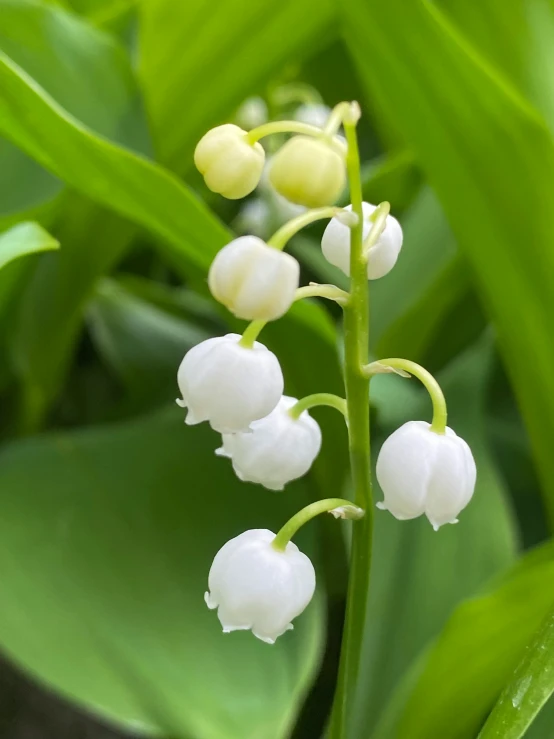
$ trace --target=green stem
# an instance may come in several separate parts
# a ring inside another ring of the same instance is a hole
[[[332,218],[338,214],[343,212],[343,209],[336,207],[325,207],[311,210],[310,210],[296,217],[282,226],[268,241],[268,245],[278,250],[282,250],[290,239],[303,228],[319,220],[327,218]],[[344,212],[349,214],[349,210]]]
[[[339,411],[347,418],[347,408],[345,399],[334,394],[326,393],[317,393],[305,397],[297,401],[295,405],[290,408],[289,415],[294,419],[298,419],[304,411],[317,406],[327,406],[332,407]]]
[[[295,293],[294,301],[312,297],[323,297],[334,301],[343,306],[347,305],[349,298],[349,293],[341,289],[334,285],[328,284],[311,284],[297,289]]]
[[[444,434],[446,430],[447,420],[447,408],[445,399],[441,388],[434,376],[421,366],[413,361],[401,358],[386,358],[365,366],[364,371],[365,375],[369,378],[381,372],[383,368],[391,367],[394,370],[398,369],[405,371],[412,375],[422,382],[428,392],[432,402],[433,410],[433,417],[431,425],[431,430],[438,434]]]
[[[326,137],[331,137],[336,134],[342,124],[345,117],[349,112],[352,104],[348,102],[342,102],[334,107],[324,127],[323,132]]]
[[[259,334],[264,327],[268,321],[258,320],[253,320],[247,327],[243,333],[239,343],[240,346],[251,349]]]
[[[345,117],[344,124],[348,147],[346,162],[349,180],[352,211],[358,215],[358,222],[351,230],[350,271],[351,278],[350,299],[344,314],[345,380],[349,425],[349,444],[352,480],[355,492],[355,503],[366,511],[366,515],[353,531],[346,613],[337,686],[330,723],[329,736],[333,739],[345,739],[347,717],[351,711],[358,677],[366,616],[371,562],[373,519],[370,456],[369,409],[369,382],[361,369],[368,361],[369,315],[369,297],[366,262],[363,251],[363,221],[360,164],[355,118]]]
[[[321,137],[323,134],[323,129],[312,125],[297,121],[273,121],[262,125],[253,129],[246,134],[246,139],[249,144],[253,145],[264,137],[275,134],[282,133],[291,133],[315,137]],[[344,143],[338,138],[331,136],[327,136],[328,142],[339,154],[344,155],[345,151]]]
[[[351,501],[339,498],[331,498],[317,501],[307,506],[294,515],[279,531],[272,542],[272,546],[279,551],[285,551],[287,545],[300,528],[306,523],[319,514],[332,511],[339,508],[345,508],[348,513],[347,518],[360,519],[364,517],[364,511],[357,506],[353,506]]]

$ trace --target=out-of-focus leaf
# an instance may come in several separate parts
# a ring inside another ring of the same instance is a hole
[[[410,693],[398,722],[391,721],[374,733],[375,739],[428,739],[435,736],[445,739],[474,739],[486,714],[516,666],[526,645],[552,607],[552,590],[544,585],[551,582],[554,575],[554,547],[550,542],[523,556],[508,574],[492,583],[483,593],[464,602],[457,608],[439,637],[423,660],[414,666],[414,673],[406,677],[406,683],[415,683],[415,689],[408,691],[401,685],[398,693]]]
[[[95,30],[65,11],[28,0],[2,0],[0,7],[2,26],[0,34],[0,78],[4,70],[10,77],[10,84],[0,84],[0,129],[49,168],[109,206],[118,201],[117,190],[134,213],[151,214],[154,195],[165,214],[153,216],[167,233],[166,222],[173,221],[173,242],[180,258],[189,246],[204,266],[225,237],[223,227],[174,179],[144,159],[93,134],[91,129],[131,147],[149,150],[145,122],[141,114],[140,96],[123,50],[107,35]],[[81,321],[83,307],[95,280],[117,261],[128,244],[134,229],[127,223],[72,198],[68,203],[58,231],[66,247],[61,254],[40,264],[22,299],[20,320],[14,333],[12,350],[19,373],[25,379],[23,428],[35,427],[61,383]],[[154,171],[154,179],[144,182],[125,162],[130,161],[142,174]],[[111,157],[115,157],[115,171],[110,170]],[[167,197],[167,187],[177,201]],[[108,163],[101,153],[108,151]]]
[[[39,94],[39,88],[70,115],[103,137],[140,152],[148,153],[151,148],[141,100],[129,62],[124,51],[111,36],[95,29],[71,13],[38,0],[0,0],[0,49],[13,66],[19,67],[27,83]],[[32,107],[22,112],[30,125],[32,118]],[[2,85],[0,89],[8,95],[9,90]],[[2,122],[2,129],[8,126],[8,120]]]
[[[439,6],[478,51],[501,75],[505,75],[541,112],[550,128],[554,132],[554,68],[553,64],[554,6],[550,0],[512,0],[508,8],[502,0],[490,0],[478,3],[466,3],[455,0],[440,0]],[[496,33],[490,33],[493,27]]]
[[[130,424],[41,438],[7,447],[0,456],[1,529],[0,640],[6,654],[54,689],[132,730],[174,737],[193,736],[198,739],[274,739],[285,736],[317,664],[322,632],[322,615],[318,598],[296,622],[296,628],[270,648],[246,632],[223,635],[216,616],[202,602],[212,558],[226,540],[251,527],[277,528],[300,505],[302,486],[296,483],[287,495],[273,496],[258,487],[238,482],[227,461],[214,458],[219,437],[206,426],[186,428],[177,409]],[[308,542],[300,537],[300,546],[310,553]]]
[[[479,735],[479,739],[520,739],[526,732],[540,710],[554,692],[554,613],[551,611],[526,649],[524,655],[508,685],[503,692]]]
[[[354,720],[358,733],[352,736],[369,736],[367,728],[374,727],[387,700],[410,664],[440,631],[454,607],[463,599],[472,595],[492,576],[503,570],[514,560],[517,544],[515,524],[501,480],[491,458],[484,434],[483,419],[484,398],[489,377],[491,353],[490,340],[480,342],[462,355],[438,377],[448,402],[449,425],[469,443],[476,461],[478,477],[474,498],[466,510],[461,513],[459,525],[444,527],[436,534],[425,518],[401,523],[385,512],[376,514],[373,574],[357,709]],[[429,418],[430,404],[426,392],[419,389],[412,391],[412,399],[406,396],[393,415],[390,411],[386,419],[392,426],[391,431],[405,421]],[[391,376],[373,378],[371,391],[378,410],[400,383],[410,384],[415,381]],[[408,732],[400,736],[413,738]]]
[[[436,280],[452,261],[456,253],[455,242],[441,207],[432,191],[428,187],[423,189],[401,220],[404,236],[403,248],[394,269],[382,279],[370,282],[371,316],[371,326],[370,339],[374,351],[380,351],[379,345],[387,346],[387,332],[408,312],[419,302]],[[425,320],[432,320],[433,317],[425,316]],[[394,203],[391,204],[394,212]]]
[[[27,222],[13,227],[0,235],[0,345],[2,356],[6,356],[5,342],[9,324],[8,308],[21,285],[22,279],[28,271],[28,264],[21,257],[37,253],[54,250],[59,247],[59,242],[55,239],[37,223]],[[1,361],[0,366],[0,385],[6,380],[9,374],[8,363]]]
[[[39,252],[51,251],[59,248],[59,242],[55,239],[37,223],[28,222],[19,224],[8,231],[0,234],[0,270],[12,261],[27,255]]]
[[[205,268],[209,263],[217,247],[225,243],[226,230],[188,189],[173,176],[150,161],[95,135],[63,109],[20,68],[0,52],[0,129],[3,133],[47,168],[85,195],[155,232],[177,252],[179,256]],[[26,116],[24,111],[32,111],[32,117]]]
[[[140,42],[141,55],[140,68],[158,151],[163,161],[170,162],[179,172],[190,167],[194,146],[207,129],[229,115],[242,100],[262,87],[284,64],[307,56],[316,45],[321,45],[334,17],[335,5],[332,0],[262,0],[246,4],[241,0],[219,0],[216,6],[208,0],[189,0],[186,4],[165,0],[152,0],[141,5]]]
[[[96,287],[94,298],[87,308],[88,322],[97,347],[104,360],[108,362],[123,382],[128,393],[143,402],[155,403],[168,400],[168,395],[175,392],[176,370],[186,350],[195,344],[209,337],[208,332],[191,322],[171,314],[134,294],[113,280],[103,279]]]
[[[422,177],[411,153],[405,150],[395,154],[381,157],[368,163],[362,170],[362,183],[364,200],[376,204],[383,201],[389,201],[395,210],[403,211],[412,203],[422,184]]]
[[[37,212],[53,203],[63,188],[62,183],[43,169],[35,162],[9,142],[4,140],[0,139],[0,227],[8,227],[26,217]]]
[[[516,92],[503,83],[446,20],[436,5],[418,0],[407,4],[396,0],[386,3],[348,0],[345,7],[347,38],[369,90],[377,90],[390,115],[394,115],[420,165],[427,174],[443,206],[454,233],[469,261],[481,295],[498,332],[500,344],[528,427],[545,492],[551,521],[554,517],[554,462],[550,440],[554,435],[554,345],[551,339],[554,310],[554,250],[550,247],[554,225],[554,144],[544,123]]]

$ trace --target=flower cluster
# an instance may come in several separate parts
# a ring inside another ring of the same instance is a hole
[[[345,187],[347,158],[359,112],[357,104],[340,104],[321,125],[299,121],[264,123],[248,132],[233,124],[220,125],[207,133],[196,146],[195,162],[210,189],[234,200],[250,194],[261,180],[266,154],[259,140],[270,133],[294,133],[271,158],[268,178],[275,191],[290,202],[308,208],[265,241],[251,233],[231,241],[217,253],[209,271],[208,284],[213,297],[238,318],[252,321],[242,335],[232,333],[202,342],[186,354],[178,370],[179,405],[187,409],[186,424],[208,422],[223,438],[216,455],[229,458],[237,478],[277,491],[308,472],[321,449],[321,430],[307,410],[317,405],[332,405],[344,415],[350,430],[354,423],[368,424],[368,419],[350,417],[349,399],[323,393],[299,399],[284,394],[284,378],[277,356],[256,340],[265,323],[281,318],[298,298],[313,296],[330,297],[353,315],[360,309],[353,295],[328,284],[299,288],[300,268],[295,258],[283,251],[289,239],[299,230],[320,218],[330,219],[320,244],[325,258],[353,279],[370,280],[381,278],[394,267],[402,246],[402,229],[385,204],[376,207],[357,198],[354,205],[341,208],[333,206]],[[249,530],[226,543],[216,555],[209,576],[208,608],[217,608],[224,632],[248,628],[259,638],[272,644],[310,602],[315,588],[315,571],[310,561],[290,540],[298,528],[319,512],[354,519],[363,517],[363,508],[338,498],[311,504],[294,516],[276,535],[265,529]],[[433,423],[411,422],[395,432],[383,445],[377,463],[377,475],[385,500],[380,505],[401,521],[425,514],[435,528],[455,521],[474,493],[475,467],[469,447],[446,426],[446,405],[435,380],[416,364],[396,359],[365,365],[362,352],[355,373],[365,385],[373,375],[383,371],[406,371],[419,377],[430,392],[435,408]],[[336,133],[344,123],[348,144]],[[260,112],[259,105],[248,112],[251,116]],[[348,339],[360,346],[360,335]],[[364,270],[353,272],[363,259]]]

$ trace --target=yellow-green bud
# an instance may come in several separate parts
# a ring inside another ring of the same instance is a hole
[[[346,177],[344,159],[335,149],[323,140],[299,135],[290,139],[272,158],[269,176],[269,180],[277,192],[292,202],[312,208],[333,204],[339,197],[344,187]]]
[[[263,147],[258,143],[250,144],[246,138],[247,134],[244,130],[233,124],[225,124],[209,130],[197,144],[194,155],[194,161],[197,168],[203,176],[209,189],[229,199],[240,199],[251,193],[259,182],[264,165],[265,155]]]

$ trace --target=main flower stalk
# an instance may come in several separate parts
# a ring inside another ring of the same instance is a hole
[[[344,311],[345,376],[346,396],[349,425],[349,448],[352,479],[356,504],[367,512],[353,527],[346,615],[338,679],[330,725],[330,739],[343,739],[346,735],[346,724],[358,677],[370,579],[373,521],[373,512],[370,455],[369,402],[369,379],[364,375],[363,368],[368,362],[369,320],[369,297],[366,259],[364,255],[362,197],[359,150],[355,123],[344,120],[348,149],[346,160],[352,210],[358,217],[358,222],[351,230],[350,269],[351,280],[349,301]]]

